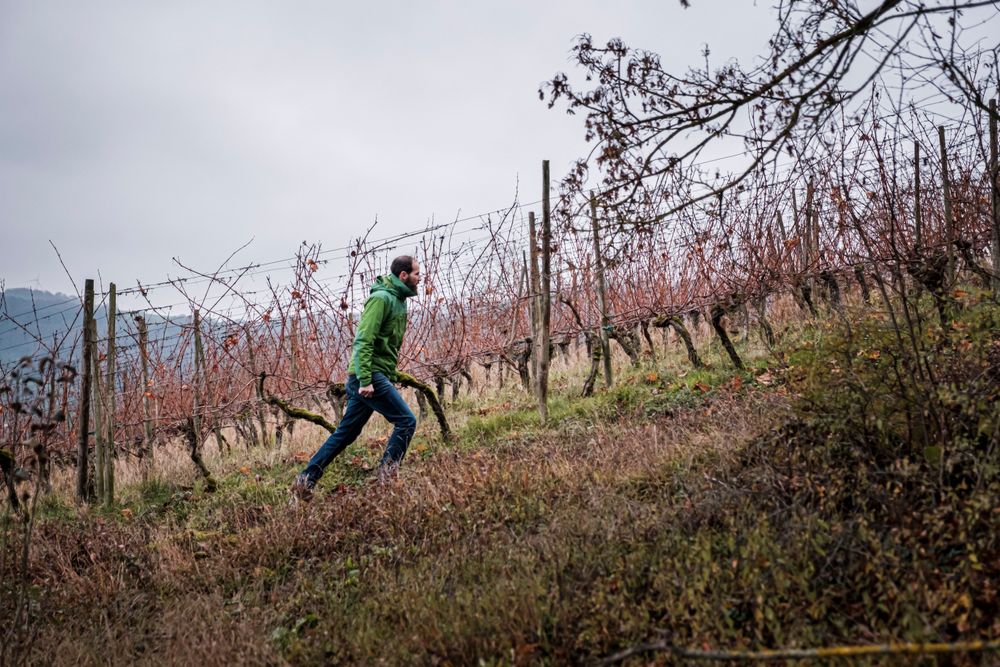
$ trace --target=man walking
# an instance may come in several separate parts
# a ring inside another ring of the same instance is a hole
[[[421,279],[418,263],[412,256],[400,256],[393,260],[389,275],[379,277],[373,285],[361,317],[353,344],[346,385],[347,405],[341,422],[312,458],[305,470],[296,477],[292,490],[293,496],[306,501],[311,499],[315,485],[333,459],[357,438],[373,412],[379,412],[395,426],[379,466],[379,477],[392,475],[405,454],[416,427],[416,418],[393,385],[396,378],[396,365],[407,322],[406,299],[416,295],[416,288]]]

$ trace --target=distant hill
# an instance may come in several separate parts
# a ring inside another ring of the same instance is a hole
[[[39,290],[13,288],[0,292],[0,355],[0,361],[11,361],[36,352],[37,347],[36,336],[50,342],[56,337],[62,339],[69,331],[68,346],[81,328],[77,317],[80,303],[76,297]]]
[[[19,288],[13,288],[0,293],[0,364],[6,364],[40,352],[38,337],[51,346],[58,338],[61,350],[59,355],[62,360],[68,360],[70,352],[82,329],[82,319],[79,299],[65,294]],[[168,349],[177,339],[181,326],[190,322],[190,317],[176,317],[164,325],[161,316],[151,314],[146,318],[151,331],[151,342],[161,338],[170,341],[167,345]],[[100,337],[106,329],[106,308],[100,307],[95,310],[95,319]],[[118,336],[128,338],[130,330],[135,331],[129,317],[119,320]],[[212,324],[208,320],[205,324],[205,331],[211,330]],[[129,345],[119,338],[119,345]]]

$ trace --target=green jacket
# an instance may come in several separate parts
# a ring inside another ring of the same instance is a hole
[[[347,373],[357,375],[360,387],[371,385],[373,372],[380,372],[395,382],[398,354],[407,324],[406,298],[417,296],[415,292],[397,277],[390,274],[379,277],[371,288],[371,293],[363,310],[352,349],[352,354]]]

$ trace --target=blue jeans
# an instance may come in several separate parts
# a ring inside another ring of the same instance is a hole
[[[315,484],[333,459],[357,438],[374,411],[378,412],[395,426],[389,439],[380,465],[401,462],[416,428],[416,418],[388,378],[384,374],[377,372],[372,375],[373,396],[369,398],[362,397],[358,392],[360,387],[356,375],[349,375],[345,388],[348,398],[343,418],[335,431],[328,438],[312,458],[303,473],[311,486]]]

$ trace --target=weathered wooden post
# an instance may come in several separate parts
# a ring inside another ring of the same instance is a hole
[[[603,359],[605,386],[610,388],[612,381],[612,374],[608,326],[610,326],[608,314],[608,309],[603,261],[600,244],[600,233],[598,221],[596,199],[591,197],[590,202],[593,236],[593,243],[595,258],[595,265],[597,277],[597,288],[599,305],[601,313],[601,324],[599,333]]]
[[[93,485],[98,501],[103,501],[105,496],[104,489],[105,476],[104,471],[105,443],[106,432],[104,416],[105,412],[104,381],[97,342],[97,334],[96,321],[92,318],[90,323],[91,327],[90,339],[91,343],[92,402],[94,409],[94,433],[95,453]]]
[[[998,116],[996,99],[991,99],[989,103],[990,166],[990,178],[992,209],[992,282],[994,294],[1000,297],[1000,164],[998,164]]]
[[[192,383],[193,395],[193,404],[192,425],[194,436],[193,446],[200,450],[202,443],[202,409],[203,411],[201,385],[203,380],[204,368],[204,359],[200,328],[200,313],[198,309],[193,309],[194,362],[194,375]]]
[[[808,267],[813,268],[816,260],[816,256],[818,252],[817,243],[817,239],[814,206],[815,190],[814,179],[811,175],[807,184],[805,211],[806,234],[808,241],[806,246],[807,250],[806,261]]]
[[[953,217],[950,174],[948,164],[945,136],[945,130],[943,126],[938,126],[938,133],[941,161],[944,208],[946,228],[947,260],[947,278],[950,284],[955,280],[955,249],[954,245],[955,237],[954,221]]]
[[[803,214],[804,219],[803,246],[803,275],[800,290],[801,299],[806,305],[812,317],[817,318],[818,314],[813,301],[813,285],[812,272],[815,268],[815,255],[813,221],[814,180],[811,175],[807,183],[805,207]],[[794,203],[794,190],[793,192],[793,205]]]
[[[549,371],[551,359],[550,355],[551,291],[551,221],[550,198],[550,169],[548,160],[543,160],[543,188],[542,241],[540,300],[541,337],[538,370],[538,396],[541,419],[543,423],[547,421],[548,413],[547,404]]]
[[[88,499],[89,437],[90,425],[91,365],[92,344],[91,335],[91,330],[93,319],[94,297],[94,279],[86,279],[85,284],[83,314],[83,334],[80,401],[78,425],[77,496],[79,500],[84,501]]]
[[[802,231],[802,224],[800,221],[800,213],[797,201],[796,188],[792,188],[793,227],[795,236],[798,242],[797,251],[799,269],[804,271],[806,264],[806,260],[808,241]]]
[[[114,434],[115,430],[116,352],[116,320],[117,316],[116,295],[116,287],[114,283],[110,283],[107,313],[108,322],[107,377],[104,390],[107,398],[105,402],[106,408],[104,416],[105,441],[104,454],[104,479],[105,503],[110,506],[114,501],[114,457],[115,445]]]
[[[530,295],[529,300],[531,333],[532,339],[531,368],[531,377],[535,380],[536,394],[537,398],[537,382],[539,367],[541,338],[540,331],[541,326],[540,285],[537,230],[534,212],[529,212],[528,218],[529,228],[528,276],[529,284],[528,291]]]
[[[143,451],[145,462],[143,469],[143,477],[147,480],[154,461],[153,446],[153,431],[150,410],[151,384],[149,376],[148,331],[145,319],[141,314],[134,317],[137,326],[139,339],[139,350],[142,374],[142,396],[144,436]]]
[[[915,231],[915,248],[918,254],[922,248],[923,238],[922,210],[921,203],[921,181],[920,158],[920,145],[915,139],[913,144],[914,184],[914,209]]]

